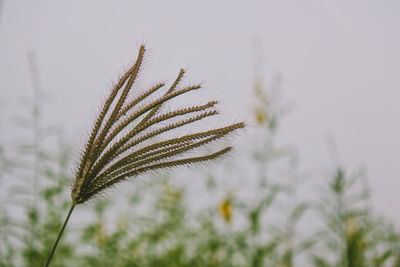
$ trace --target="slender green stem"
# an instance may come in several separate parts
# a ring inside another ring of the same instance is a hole
[[[66,226],[68,222],[72,212],[76,204],[72,204],[67,216],[60,231],[56,240],[54,244],[50,254],[47,260],[45,267],[48,267],[50,263],[54,253],[60,240]]]

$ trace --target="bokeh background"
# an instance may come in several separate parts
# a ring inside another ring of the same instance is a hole
[[[330,166],[340,165],[351,168],[362,168],[366,173],[373,194],[371,200],[376,211],[393,222],[400,221],[399,189],[400,185],[400,125],[399,121],[400,77],[400,2],[394,0],[372,1],[160,1],[21,1],[1,0],[0,6],[0,136],[5,147],[20,141],[24,134],[18,130],[18,117],[30,112],[26,107],[35,95],[41,104],[41,121],[42,125],[58,125],[57,129],[76,151],[84,141],[99,106],[112,83],[135,56],[138,46],[143,43],[149,48],[141,83],[148,84],[152,81],[173,79],[181,66],[187,69],[191,81],[204,81],[205,93],[221,100],[227,120],[246,120],[250,132],[257,126],[253,119],[254,84],[257,79],[265,81],[266,87],[278,83],[280,100],[288,110],[277,138],[278,144],[290,144],[296,147],[299,168],[307,180],[323,183]],[[249,134],[245,133],[234,140],[239,146],[248,142]],[[316,187],[306,187],[300,194],[307,196],[315,195]],[[250,171],[253,166],[248,165],[241,167]]]
[[[3,1],[1,6],[0,35],[0,72],[2,117],[17,104],[13,103],[18,97],[32,95],[32,83],[27,56],[30,50],[35,52],[43,89],[50,100],[45,107],[46,121],[61,123],[69,139],[80,141],[95,113],[95,108],[103,99],[113,80],[133,58],[139,44],[144,43],[151,48],[146,65],[146,77],[155,80],[170,80],[182,66],[188,69],[193,81],[204,81],[208,91],[224,101],[228,113],[241,118],[249,118],[249,105],[251,97],[251,86],[255,75],[281,75],[283,96],[294,108],[284,123],[280,138],[284,142],[296,144],[301,155],[301,163],[307,171],[339,160],[350,166],[365,166],[374,192],[374,204],[386,215],[400,221],[400,206],[398,202],[400,163],[400,125],[399,120],[400,48],[400,3],[393,1],[256,1],[245,2],[219,1],[184,2],[178,1],[159,2],[137,1]],[[9,138],[15,135],[3,124],[0,135]],[[333,158],[330,146],[332,139],[338,152]]]

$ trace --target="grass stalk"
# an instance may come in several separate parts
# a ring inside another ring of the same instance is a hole
[[[77,204],[72,204],[70,209],[65,220],[61,229],[59,233],[51,251],[47,260],[45,267],[48,267],[51,261],[55,251],[62,236],[71,215],[73,210],[76,205]]]

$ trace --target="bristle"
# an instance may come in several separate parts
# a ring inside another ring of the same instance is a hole
[[[93,183],[97,183],[103,180],[115,171],[123,169],[123,172],[132,167],[138,167],[137,163],[143,164],[146,162],[140,162],[140,160],[148,159],[154,156],[159,156],[156,158],[152,158],[152,161],[175,155],[200,146],[221,138],[226,135],[235,130],[242,127],[242,124],[238,124],[209,131],[202,132],[171,139],[153,144],[145,147],[136,151],[132,152],[127,156],[123,157],[100,174]],[[208,139],[194,143],[191,143],[191,141],[206,138]],[[172,146],[177,144],[185,144],[177,147],[177,149],[171,149]],[[117,172],[121,174],[121,171]]]
[[[124,145],[135,136],[143,131],[149,127],[161,122],[175,117],[180,116],[186,115],[190,113],[206,110],[206,109],[214,106],[218,101],[211,101],[206,104],[201,106],[196,106],[174,111],[172,111],[154,118],[144,124],[138,130],[136,127],[115,143],[106,151],[101,155],[101,157],[94,167],[91,175],[98,173],[99,169],[99,166],[103,166],[109,162],[110,162],[112,158],[124,152],[127,148],[120,150]],[[214,110],[200,114],[198,119],[202,117],[210,116],[218,113]],[[195,120],[186,120],[187,125]],[[178,127],[177,126],[173,127],[168,127],[172,129]]]
[[[193,164],[199,162],[209,161],[221,156],[227,153],[232,150],[232,147],[227,147],[223,149],[212,154],[196,157],[187,158],[171,161],[159,163],[147,166],[132,170],[129,172],[121,175],[101,185],[94,187],[92,191],[88,192],[87,196],[85,196],[85,201],[89,199],[95,195],[112,186],[115,184],[120,182],[130,177],[136,176],[152,170],[169,168],[179,166]]]
[[[123,168],[119,169],[114,168],[116,172],[111,172],[109,176],[112,176],[124,173],[131,169],[146,165],[155,162],[159,160],[163,160],[176,155],[181,154],[190,150],[214,141],[223,137],[226,133],[222,134],[216,135],[205,139],[194,143],[190,143],[190,141],[185,141],[188,143],[184,144],[170,145],[166,147],[152,151],[140,156],[136,156],[132,155],[134,157],[129,157],[121,164]]]
[[[131,123],[139,117],[155,107],[160,104],[164,103],[173,98],[190,91],[195,90],[201,88],[198,86],[191,86],[184,89],[166,95],[152,102],[146,106],[140,109],[117,125],[116,126],[112,132],[104,139],[100,147],[100,144],[99,147],[99,151],[103,151],[117,135]],[[140,124],[135,127],[136,130],[138,128],[142,125]],[[116,120],[115,123],[117,123]]]
[[[156,130],[150,132],[140,137],[135,139],[131,142],[127,144],[118,151],[118,152],[122,153],[128,149],[136,145],[140,144],[140,143],[157,135],[159,135],[176,128],[181,127],[183,126],[210,116],[217,114],[217,111],[208,111],[187,119],[162,127]]]
[[[122,109],[118,114],[116,118],[116,120],[117,120],[127,113],[130,109],[136,105],[144,99],[159,89],[165,85],[164,83],[160,83],[147,90],[141,95],[133,100]]]
[[[84,166],[86,162],[88,156],[92,149],[93,143],[96,137],[105,117],[120,88],[124,85],[126,81],[129,77],[133,71],[134,67],[134,64],[130,69],[129,68],[113,88],[109,96],[106,100],[100,113],[96,121],[84,151],[82,155],[80,166],[77,173],[77,177],[80,177],[82,174]]]
[[[95,156],[100,154],[102,150],[102,144],[108,132],[116,120],[116,117],[122,107],[131,88],[138,74],[143,58],[145,50],[144,46],[141,46],[139,52],[137,59],[134,65],[133,70],[118,101],[105,125],[100,134],[98,139],[96,139],[94,144],[95,148],[93,152]]]
[[[175,89],[181,80],[185,72],[185,70],[184,69],[180,69],[180,71],[177,77],[174,82],[170,87],[166,93],[165,95],[172,93]],[[138,125],[139,127],[152,117],[160,108],[162,104],[161,102],[160,104],[154,107],[143,119]],[[200,89],[200,86],[199,87]]]

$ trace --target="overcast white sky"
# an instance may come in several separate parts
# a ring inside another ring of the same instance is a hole
[[[280,1],[99,1],[92,0],[60,1],[34,1],[4,0],[0,17],[0,80],[1,120],[6,119],[4,113],[12,108],[18,96],[32,96],[32,85],[27,59],[27,51],[35,51],[43,87],[52,100],[46,107],[46,121],[63,125],[71,139],[79,139],[92,119],[95,109],[117,75],[131,60],[139,44],[145,42],[151,48],[145,70],[148,80],[164,80],[173,78],[180,67],[188,67],[193,81],[204,81],[209,93],[225,100],[226,108],[237,118],[248,118],[255,59],[254,38],[260,39],[265,60],[263,70],[266,80],[275,73],[283,74],[283,96],[294,105],[294,110],[287,118],[281,133],[281,141],[296,145],[300,150],[302,169],[314,170],[317,177],[334,164],[326,145],[327,136],[333,137],[340,154],[340,160],[349,168],[366,167],[374,195],[374,202],[380,212],[395,220],[400,220],[400,155],[400,104],[400,0],[365,1],[332,1],[324,0]],[[14,134],[1,127],[1,136],[10,136]]]

